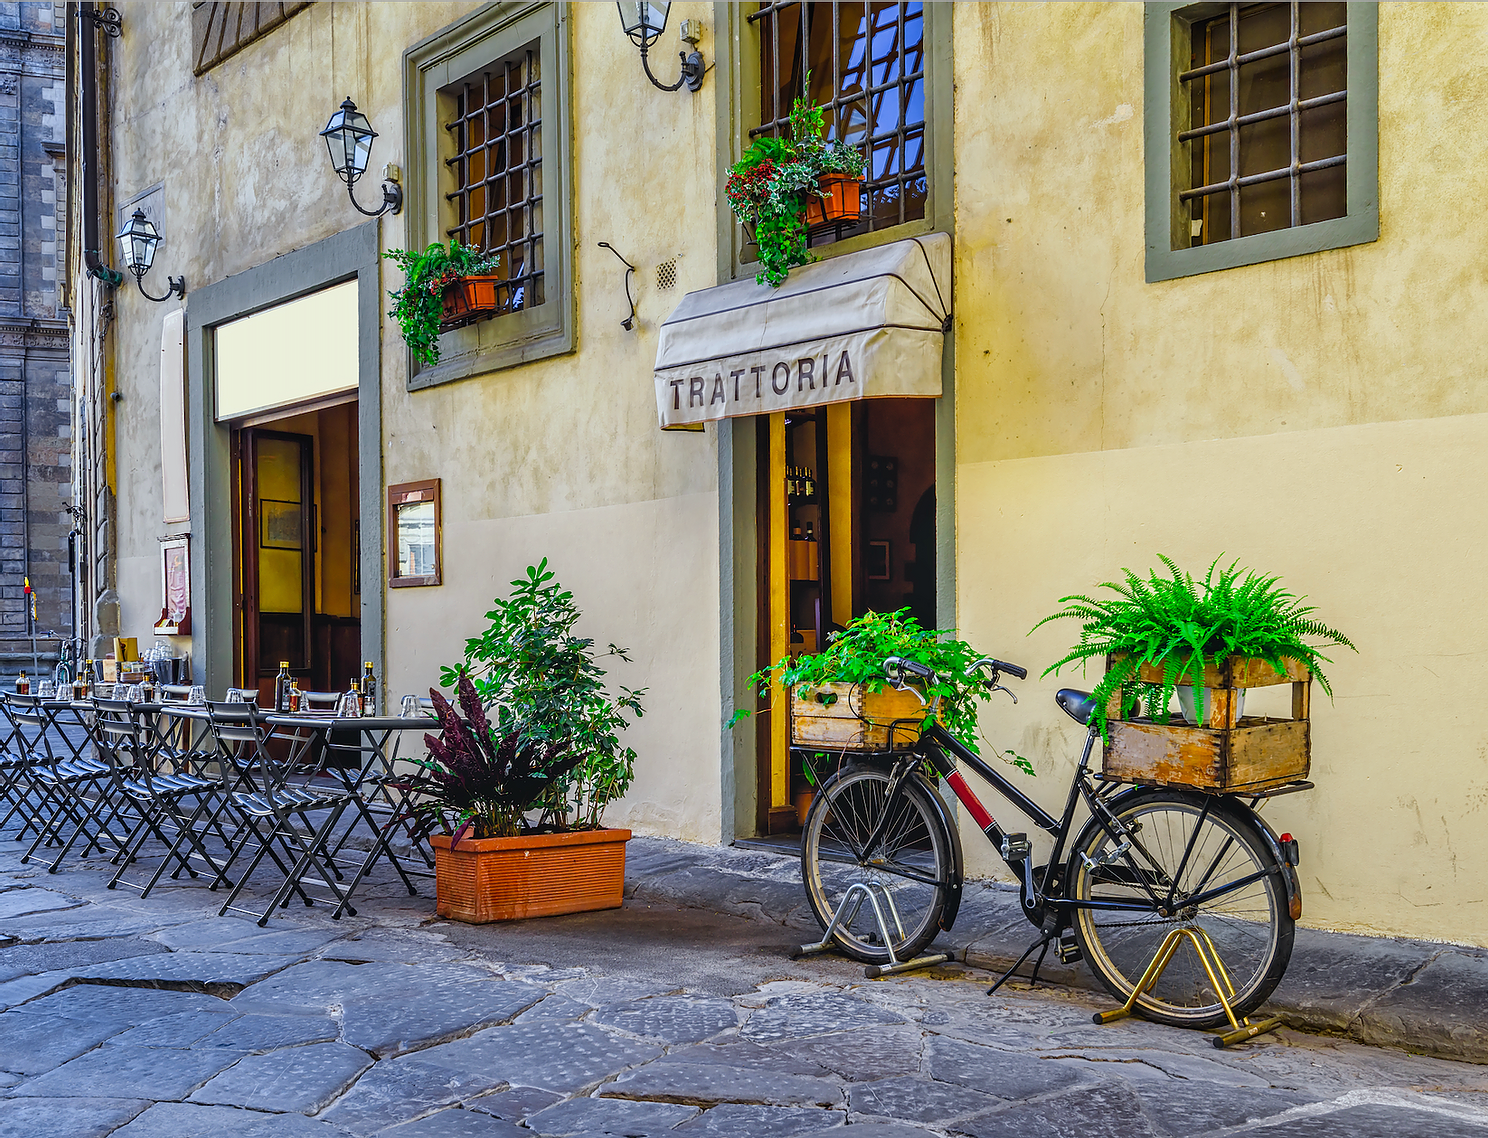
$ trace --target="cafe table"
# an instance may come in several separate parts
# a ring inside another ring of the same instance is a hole
[[[415,796],[405,781],[413,771],[397,772],[399,762],[409,767],[414,760],[399,753],[404,733],[415,732],[420,747],[422,734],[439,727],[432,717],[371,716],[355,717],[315,712],[267,713],[264,721],[274,729],[274,737],[287,740],[291,748],[288,760],[291,767],[311,765],[315,746],[319,746],[327,773],[337,777],[352,795],[357,817],[340,835],[329,856],[337,858],[358,828],[358,819],[372,831],[372,845],[344,889],[345,899],[332,916],[339,917],[358,885],[381,857],[386,857],[412,895],[419,893],[411,877],[433,877],[433,859],[424,846],[411,807]],[[406,866],[392,848],[392,840],[401,830],[410,840],[412,848],[423,859],[424,869]],[[352,761],[336,762],[343,755]],[[344,741],[354,735],[356,744]]]

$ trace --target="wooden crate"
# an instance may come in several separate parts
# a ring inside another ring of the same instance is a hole
[[[908,749],[918,738],[927,710],[914,693],[890,688],[872,694],[858,684],[834,683],[817,687],[808,695],[799,684],[791,693],[790,718],[792,746],[838,751],[882,752]]]
[[[1212,692],[1209,721],[1201,726],[1118,720],[1119,696],[1112,699],[1109,724],[1110,740],[1103,748],[1103,777],[1120,781],[1234,793],[1260,791],[1305,778],[1310,771],[1310,673],[1304,665],[1289,659],[1283,675],[1261,660],[1234,657],[1218,668],[1206,667],[1205,686]],[[1238,716],[1237,692],[1244,688],[1270,686],[1284,682],[1292,685],[1292,719]],[[1161,670],[1144,665],[1138,678],[1148,682],[1161,682]]]

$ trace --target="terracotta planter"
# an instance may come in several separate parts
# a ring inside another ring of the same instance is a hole
[[[827,197],[807,196],[806,220],[808,227],[814,229],[818,227],[856,222],[861,214],[862,181],[839,174],[828,174],[820,177],[817,182],[817,189]]]
[[[483,839],[464,838],[452,850],[450,835],[431,836],[436,862],[436,911],[440,917],[478,923],[616,908],[622,905],[625,846],[632,833],[621,829]]]
[[[493,275],[463,277],[445,286],[442,293],[443,317],[440,330],[450,330],[496,314],[503,308],[498,299],[498,287],[503,283],[500,277]]]

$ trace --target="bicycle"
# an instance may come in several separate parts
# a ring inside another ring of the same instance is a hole
[[[1157,1022],[1196,1028],[1214,1027],[1247,1015],[1269,997],[1288,965],[1301,904],[1296,840],[1276,834],[1253,808],[1261,798],[1311,787],[1300,782],[1255,795],[1250,805],[1231,795],[1124,784],[1090,772],[1090,759],[1100,732],[1089,723],[1095,705],[1086,691],[1060,689],[1055,702],[1089,732],[1060,817],[1049,814],[939,724],[940,697],[928,702],[914,684],[934,681],[929,667],[891,656],[884,671],[893,687],[915,691],[927,710],[922,732],[907,751],[856,755],[822,784],[807,814],[802,833],[802,872],[809,903],[830,939],[846,954],[874,966],[869,975],[901,969],[955,921],[963,887],[963,852],[954,815],[927,773],[943,780],[1019,881],[1022,914],[1039,929],[1039,936],[988,992],[994,992],[1038,949],[1034,980],[1052,943],[1066,964],[1083,959],[1112,996]],[[1027,834],[1003,831],[967,783],[957,763],[980,776],[1054,841],[1048,860],[1038,866]],[[985,670],[988,690],[1014,694],[1000,683],[1003,673],[1024,680],[1026,669],[985,656],[972,667]],[[1184,929],[1195,951],[1177,954],[1175,930]],[[1164,951],[1168,964],[1153,981],[1146,973]],[[1220,980],[1204,957],[1200,938],[1217,960]],[[1086,817],[1073,840],[1069,837],[1082,804]]]

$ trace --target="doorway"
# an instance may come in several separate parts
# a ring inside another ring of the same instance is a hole
[[[352,401],[241,425],[232,431],[235,676],[236,686],[259,690],[261,703],[272,699],[274,679],[284,661],[303,690],[337,691],[361,672],[360,532],[357,401]]]
[[[936,627],[936,400],[927,398],[878,398],[757,418],[759,621],[758,668],[779,659],[824,650],[832,632],[863,613],[909,609],[925,628]],[[756,830],[762,835],[792,833],[798,828],[794,797],[809,786],[799,759],[789,747],[788,701],[778,687],[772,687],[766,728],[757,733]]]

